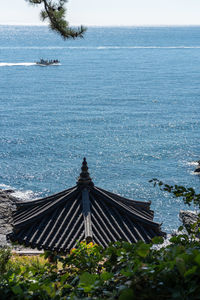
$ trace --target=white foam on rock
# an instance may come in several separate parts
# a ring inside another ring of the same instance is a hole
[[[31,190],[17,190],[17,189],[5,184],[0,184],[0,189],[5,190],[10,190],[14,191],[10,194],[13,194],[11,195],[18,199],[22,201],[27,201],[32,200],[38,198],[39,194],[37,193],[35,193]]]
[[[196,161],[191,161],[193,162],[187,162],[188,165],[194,166],[198,166],[200,164]]]
[[[33,191],[29,190],[25,191],[15,190],[17,191],[13,191],[15,192],[11,194],[14,196],[14,197],[23,201],[34,200],[32,199],[36,198],[36,194]]]

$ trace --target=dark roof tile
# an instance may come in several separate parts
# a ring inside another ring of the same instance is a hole
[[[84,159],[81,173],[76,186],[51,196],[40,199],[18,204],[18,209],[13,215],[14,227],[13,231],[9,236],[10,240],[32,247],[61,252],[66,252],[75,247],[78,241],[84,240],[88,241],[92,241],[106,248],[109,243],[114,241],[123,240],[134,243],[140,240],[148,242],[155,236],[160,235],[164,235],[160,228],[160,224],[153,222],[153,212],[150,208],[150,203],[141,202],[128,199],[94,186],[89,174],[86,160]]]

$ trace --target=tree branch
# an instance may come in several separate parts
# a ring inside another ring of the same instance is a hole
[[[152,179],[148,181],[151,182],[153,182],[155,188],[156,185],[159,186],[160,190],[168,192],[172,194],[173,194],[174,197],[182,197],[185,204],[191,205],[192,203],[200,208],[200,194],[197,194],[193,188],[187,188],[183,186],[174,185],[174,186],[166,184],[159,180],[155,178]]]
[[[24,0],[27,2],[33,5],[43,5],[43,8],[40,15],[42,20],[43,21],[47,20],[49,21],[49,25],[52,30],[55,31],[61,35],[63,39],[68,39],[83,38],[83,36],[86,30],[86,27],[82,26],[82,25],[76,29],[69,26],[69,24],[65,19],[66,9],[64,6],[66,2],[67,4],[67,0],[59,0],[55,1],[49,0]]]

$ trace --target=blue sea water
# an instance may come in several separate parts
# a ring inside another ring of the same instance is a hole
[[[11,187],[31,197],[40,197],[54,193],[75,185],[80,169],[83,157],[87,158],[90,173],[95,185],[136,200],[152,201],[152,207],[155,211],[155,220],[163,224],[162,228],[169,232],[179,225],[178,216],[179,210],[185,208],[181,199],[175,199],[151,185],[148,181],[154,177],[170,184],[179,184],[194,188],[199,191],[200,177],[193,174],[195,161],[200,160],[200,146],[199,142],[200,126],[199,116],[200,100],[200,27],[133,27],[89,28],[84,39],[64,41],[46,27],[16,26],[0,26],[0,187]],[[56,66],[41,67],[34,64],[39,58],[60,60],[62,65]]]

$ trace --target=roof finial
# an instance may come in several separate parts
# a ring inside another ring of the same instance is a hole
[[[91,183],[93,184],[88,171],[88,168],[86,158],[84,157],[82,164],[81,170],[83,171],[81,172],[77,182],[78,185],[82,184],[84,185],[91,184]]]

